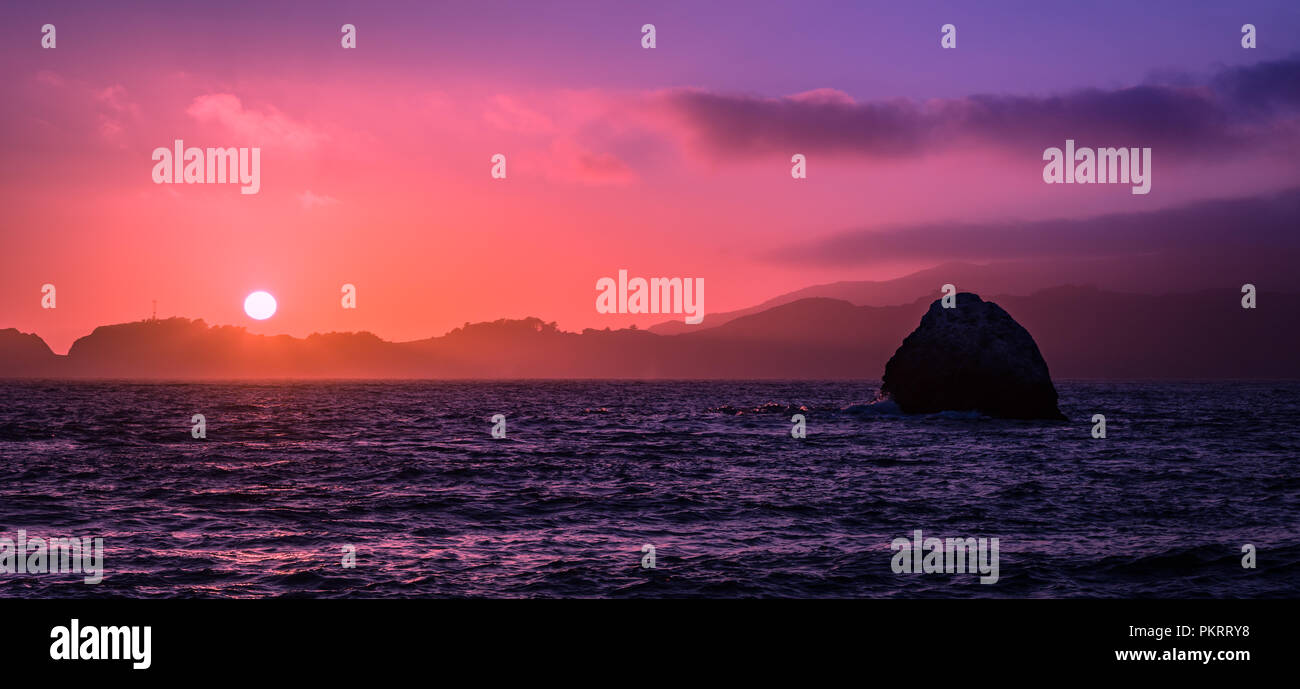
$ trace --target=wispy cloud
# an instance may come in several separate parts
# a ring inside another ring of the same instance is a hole
[[[624,103],[610,93],[561,91],[551,93],[520,95],[497,94],[490,98],[483,114],[484,121],[495,129],[517,137],[522,165],[519,169],[536,173],[552,182],[598,186],[629,184],[640,177],[619,152],[621,131],[614,123],[620,121],[617,114]]]
[[[484,113],[484,119],[490,124],[502,130],[516,133],[544,135],[554,133],[555,125],[549,116],[524,105],[514,98],[505,94],[497,94],[490,101],[489,106]]]
[[[316,207],[331,206],[340,202],[337,199],[327,195],[317,195],[310,190],[306,190],[297,197],[301,205],[304,210],[310,210]]]
[[[101,109],[98,114],[100,135],[104,140],[123,148],[127,147],[125,136],[127,128],[139,118],[139,106],[128,97],[126,89],[122,85],[117,84],[98,90],[94,95]]]
[[[237,96],[227,93],[215,93],[198,96],[187,109],[187,114],[200,123],[213,123],[224,127],[234,135],[254,146],[282,145],[293,150],[310,152],[329,138],[323,131],[311,125],[294,120],[273,106],[267,106],[261,109],[246,108]]]

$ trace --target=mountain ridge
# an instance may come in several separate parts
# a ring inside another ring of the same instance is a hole
[[[824,297],[806,298],[739,317],[711,328],[672,336],[634,329],[566,332],[536,317],[469,324],[437,337],[392,343],[368,332],[314,333],[304,338],[281,335],[256,335],[239,326],[209,325],[201,319],[176,318],[100,326],[74,342],[67,355],[55,355],[38,336],[0,329],[0,378],[31,378],[184,380],[247,379],[878,379],[886,362],[934,300],[931,294],[902,305],[863,306]],[[1143,295],[1103,291],[1094,287],[1062,286],[1024,295],[990,297],[1022,323],[1038,343],[1055,378],[1300,378],[1300,362],[1292,355],[1300,341],[1300,319],[1294,318],[1298,294],[1263,292],[1257,310],[1242,309],[1237,293],[1223,289],[1173,295]]]
[[[1050,287],[1066,285],[1094,286],[1102,290],[1144,295],[1183,294],[1231,286],[1222,276],[1241,276],[1235,287],[1248,282],[1286,292],[1300,292],[1300,276],[1293,267],[1300,264],[1300,250],[1273,246],[1265,255],[1253,249],[1224,247],[1210,254],[1193,250],[1120,257],[1085,257],[1067,260],[1042,260],[998,261],[983,263],[952,261],[887,280],[843,281],[814,285],[787,292],[750,307],[709,314],[701,325],[688,326],[679,319],[661,322],[646,328],[658,334],[677,334],[716,327],[735,318],[808,297],[827,297],[845,300],[856,305],[887,306],[909,303],[921,294],[937,294],[943,284],[954,284],[958,290],[981,294],[1026,296]]]

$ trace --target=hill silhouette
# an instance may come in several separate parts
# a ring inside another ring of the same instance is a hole
[[[887,281],[845,281],[811,286],[778,296],[746,309],[708,314],[702,325],[686,325],[680,318],[650,326],[649,331],[660,334],[678,334],[720,326],[736,318],[759,313],[776,306],[814,297],[839,299],[861,306],[886,306],[909,303],[921,295],[936,294],[942,284],[954,284],[957,289],[983,295],[1006,295],[1027,296],[1048,287],[1070,284],[1094,286],[1102,290],[1135,294],[1186,293],[1232,287],[1250,282],[1284,292],[1300,292],[1300,275],[1293,267],[1300,264],[1300,250],[1274,246],[1264,253],[1253,247],[1220,247],[1209,253],[1193,250],[1128,256],[1002,261],[985,264],[949,262]]]
[[[537,318],[469,324],[438,337],[408,342],[388,342],[366,332],[315,334],[305,338],[255,335],[238,326],[210,326],[202,320],[176,318],[103,326],[76,341],[66,356],[55,355],[37,336],[0,329],[0,378],[196,379],[335,378],[432,379],[604,378],[613,379],[877,379],[905,336],[914,329],[933,298],[927,296],[910,303],[891,306],[858,306],[839,299],[807,298],[738,317],[715,327],[678,335],[664,335],[642,330],[587,330],[567,333]],[[1037,342],[1054,378],[1300,378],[1300,358],[1293,356],[1300,341],[1300,319],[1296,319],[1296,294],[1260,292],[1259,309],[1242,310],[1237,292],[1223,289],[1176,295],[1136,295],[1068,285],[1026,295],[990,296],[1024,326]]]

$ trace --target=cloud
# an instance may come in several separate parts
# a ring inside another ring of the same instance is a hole
[[[330,206],[339,203],[338,200],[327,195],[318,195],[307,189],[297,197],[301,205],[304,210],[310,210],[315,207],[322,206]]]
[[[624,185],[637,181],[638,175],[626,162],[613,153],[588,150],[572,138],[557,138],[548,152],[539,155],[546,177],[553,181],[584,184],[594,186]]]
[[[622,185],[636,181],[639,177],[625,157],[628,147],[625,137],[630,130],[640,136],[646,130],[634,123],[629,130],[618,109],[624,106],[623,96],[598,92],[562,90],[558,92],[520,96],[498,94],[490,98],[482,117],[486,123],[515,137],[505,141],[517,141],[516,149],[521,166],[515,169],[527,174],[536,174],[554,182],[595,186]]]
[[[79,80],[70,79],[50,70],[38,70],[32,78],[37,87],[56,90],[45,97],[47,104],[54,99],[61,100],[66,109],[58,117],[59,123],[33,118],[42,128],[65,128],[61,136],[67,136],[67,130],[75,129],[87,131],[98,137],[100,141],[121,148],[128,148],[128,134],[140,120],[141,108],[128,95],[127,89],[119,83],[103,87]],[[42,109],[49,114],[49,109]]]
[[[979,95],[955,99],[858,101],[839,91],[824,89],[778,98],[716,93],[698,89],[673,89],[655,94],[650,101],[669,128],[693,153],[714,159],[741,159],[798,152],[839,157],[885,159],[920,156],[960,146],[990,146],[1006,149],[1036,148],[1071,137],[1085,145],[1160,146],[1163,157],[1199,157],[1243,149],[1268,150],[1280,134],[1289,138],[1293,148],[1300,123],[1300,55],[1283,60],[1224,70],[1200,84],[1151,83],[1114,90],[1086,89],[1053,96]]]
[[[98,101],[103,104],[109,109],[116,112],[138,112],[138,106],[127,98],[126,89],[118,83],[100,90],[96,92],[95,96]]]
[[[139,106],[128,98],[126,89],[119,83],[99,90],[94,93],[94,98],[99,107],[98,120],[98,128],[100,135],[104,140],[121,148],[127,148],[126,133],[128,125],[139,118]]]
[[[66,80],[58,73],[48,70],[38,70],[35,75],[35,81],[40,84],[52,87],[61,87],[66,84]]]
[[[1145,254],[1176,250],[1223,247],[1250,248],[1287,247],[1300,249],[1300,236],[1295,231],[1300,214],[1300,187],[1275,194],[1241,199],[1203,201],[1158,211],[1104,215],[1087,218],[993,223],[923,224],[893,227],[882,230],[852,229],[821,240],[806,241],[763,256],[771,261],[803,265],[840,266],[869,265],[903,260],[962,261],[1064,257],[1079,258]]]
[[[488,109],[484,114],[484,120],[502,130],[515,133],[544,135],[554,132],[555,126],[550,117],[529,107],[524,106],[508,95],[500,94],[492,98]]]
[[[224,127],[240,139],[243,145],[256,146],[281,145],[296,151],[311,151],[329,138],[325,133],[310,125],[295,121],[271,105],[262,110],[245,108],[238,97],[224,92],[197,96],[185,112],[198,122],[217,124]]]

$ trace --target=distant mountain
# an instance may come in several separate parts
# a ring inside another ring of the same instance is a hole
[[[679,335],[665,335],[639,330],[564,332],[536,318],[471,324],[440,337],[404,343],[387,342],[369,333],[315,334],[306,338],[254,335],[241,328],[179,318],[105,326],[76,341],[66,356],[55,355],[35,336],[0,330],[0,377],[176,379],[338,378],[497,379],[528,378],[877,379],[905,336],[915,328],[933,299],[927,296],[898,306],[858,306],[840,299],[806,298],[733,319],[719,326]],[[1060,287],[1026,295],[989,296],[1032,333],[1054,378],[1300,378],[1298,294],[1260,291],[1258,309],[1242,310],[1236,288],[1177,295],[1135,295],[1081,287]]]
[[[686,325],[680,318],[649,327],[656,334],[673,335],[717,327],[739,317],[759,313],[773,307],[812,297],[839,299],[861,306],[890,306],[910,303],[923,294],[937,298],[943,284],[954,284],[957,289],[984,295],[1026,295],[1061,285],[1088,285],[1110,291],[1152,295],[1195,292],[1223,288],[1237,288],[1248,282],[1278,291],[1300,292],[1300,274],[1294,267],[1300,264],[1300,250],[1274,246],[1264,251],[1256,247],[1222,248],[1211,254],[1192,251],[1134,256],[994,262],[986,265],[952,262],[886,281],[846,281],[812,286],[777,296],[753,307],[730,312],[709,313],[700,325]]]
[[[56,358],[52,351],[41,338],[34,334],[21,333],[14,328],[0,329],[0,375],[9,370],[11,375],[22,375],[21,371],[40,370],[52,366]]]

